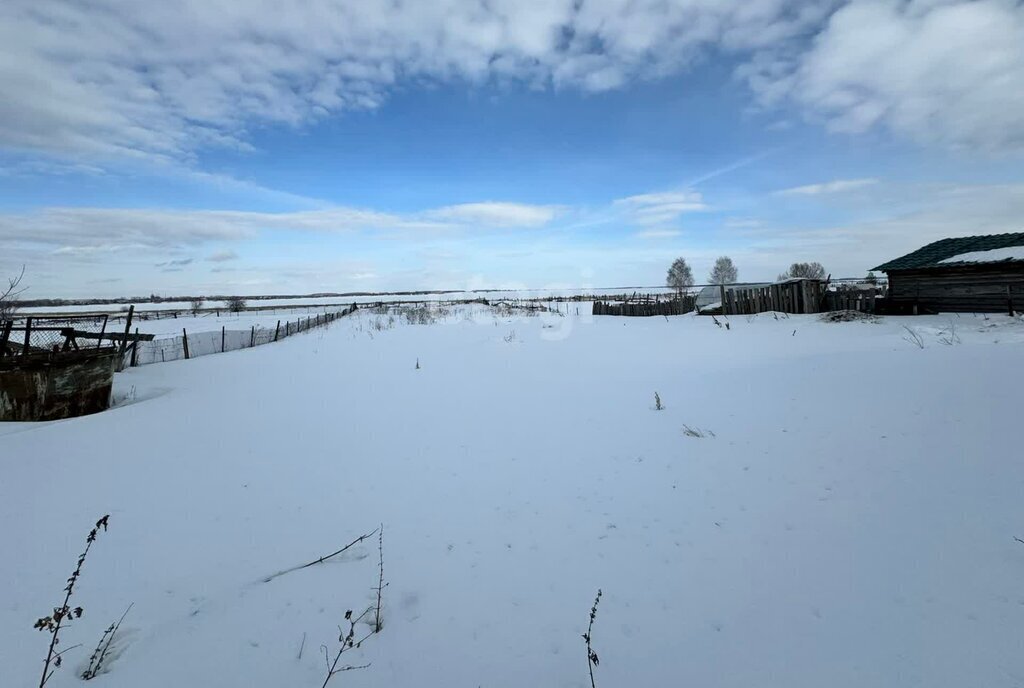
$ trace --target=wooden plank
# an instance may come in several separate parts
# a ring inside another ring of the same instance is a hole
[[[69,328],[45,328],[48,329],[58,330],[63,334],[70,333],[75,339],[98,340],[106,339],[114,342],[119,341],[130,342],[138,340],[145,341],[151,341],[156,337],[153,334],[139,333],[136,327],[136,333],[127,335],[127,340],[121,333],[112,333],[104,334],[92,332],[76,330]]]
[[[0,329],[0,357],[4,356],[6,353],[11,331],[13,326],[13,321],[6,321],[3,325],[2,329]]]
[[[26,320],[25,333],[24,344],[22,352],[23,355],[28,355],[30,348],[30,340],[33,320],[30,315]]]
[[[134,305],[130,305],[126,321],[123,340],[122,338],[119,354],[123,357],[127,344],[128,338],[131,328],[132,321],[134,314]]]
[[[132,345],[130,367],[137,367],[137,353],[139,340],[138,337],[138,328],[136,328],[136,336],[135,340]]]
[[[104,314],[103,324],[98,338],[96,348],[101,348],[102,344],[103,337],[107,327],[109,315],[108,314]]]

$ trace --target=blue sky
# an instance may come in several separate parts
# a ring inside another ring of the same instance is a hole
[[[314,0],[282,16],[269,4],[242,1],[134,3],[108,0],[87,8],[73,2],[12,0],[0,12],[0,274],[26,269],[27,297],[213,293],[255,293],[442,288],[657,285],[675,256],[688,258],[700,282],[718,254],[732,255],[744,280],[769,280],[795,260],[819,260],[836,276],[860,276],[873,265],[942,236],[1024,230],[1024,8],[1011,1],[719,2],[523,2],[351,3]]]

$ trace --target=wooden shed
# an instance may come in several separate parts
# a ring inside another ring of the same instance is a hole
[[[894,312],[928,313],[949,312],[1011,312],[1024,306],[1024,232],[942,239],[873,269],[887,273],[889,284],[887,307]]]

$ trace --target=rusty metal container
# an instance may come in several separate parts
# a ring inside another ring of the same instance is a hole
[[[0,359],[0,421],[42,421],[63,419],[85,415],[105,410],[110,406],[113,378],[118,352],[112,348],[54,353],[33,353],[26,356],[11,356]]]

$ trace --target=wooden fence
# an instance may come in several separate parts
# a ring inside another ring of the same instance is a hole
[[[657,316],[680,315],[694,310],[696,297],[692,296],[685,296],[681,299],[677,298],[670,300],[633,300],[620,303],[611,303],[599,301],[594,301],[592,311],[593,315],[633,316]]]
[[[877,287],[868,289],[842,288],[826,292],[827,311],[848,310],[874,314],[880,302],[887,297],[887,287]]]
[[[722,312],[726,314],[752,314],[773,311],[796,314],[825,312],[839,310],[851,310],[868,313],[875,313],[876,301],[885,295],[885,287],[866,288],[842,287],[836,290],[828,290],[826,281],[806,279],[801,279],[753,288],[722,288]]]
[[[769,311],[792,313],[815,313],[820,311],[824,289],[822,282],[815,280],[794,280],[770,285],[750,287],[721,286],[721,312],[726,315],[741,314],[753,314]]]
[[[699,312],[706,314],[742,315],[774,311],[794,314],[823,312],[841,310],[852,310],[867,313],[876,313],[876,307],[886,295],[886,286],[873,287],[860,284],[829,289],[828,280],[796,279],[769,285],[721,285],[717,287],[720,295],[720,305],[702,308]],[[697,297],[693,295],[668,300],[634,295],[619,303],[594,301],[593,315],[639,316],[678,315],[695,310]]]

